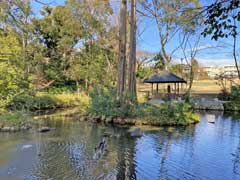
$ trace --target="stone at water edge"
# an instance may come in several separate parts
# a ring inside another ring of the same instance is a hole
[[[125,119],[120,117],[116,117],[118,118],[113,119],[113,122],[114,124],[125,125],[126,123]]]
[[[6,126],[2,128],[1,131],[5,132],[9,132],[11,129],[11,127],[8,127]]]
[[[81,121],[85,121],[85,117],[83,116],[82,116],[78,119]]]
[[[132,137],[140,137],[144,134],[143,133],[140,128],[134,128],[134,129],[130,131]]]
[[[10,130],[11,132],[15,132],[19,130],[18,129],[17,127],[11,127]]]
[[[114,120],[110,117],[107,117],[105,120],[106,123],[112,123],[113,121]]]
[[[49,127],[45,126],[47,127],[41,127],[38,131],[42,133],[51,131],[52,130],[54,129]]]

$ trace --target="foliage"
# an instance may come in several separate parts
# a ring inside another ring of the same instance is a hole
[[[90,105],[88,111],[89,113],[97,115],[101,115],[113,117],[125,117],[130,115],[131,111],[130,105],[126,103],[122,104],[118,99],[117,101],[117,93],[115,89],[99,88],[94,88],[92,92],[90,94],[91,102],[90,100]]]
[[[64,84],[64,86],[56,87],[58,86],[51,86],[47,88],[45,88],[42,92],[51,94],[55,94],[70,93],[74,93],[76,90],[76,86],[72,84],[68,85],[69,84]]]
[[[147,67],[141,66],[136,73],[136,77],[140,79],[143,79],[148,77],[153,74],[153,72],[152,67]]]
[[[213,39],[218,40],[218,38],[228,38],[226,37],[231,36],[235,37],[237,34],[237,27],[235,23],[236,20],[240,22],[240,14],[239,10],[240,6],[240,1],[236,0],[231,0],[227,1],[221,0],[210,5],[206,10],[206,19],[204,23],[206,27],[202,33],[204,36],[211,35]],[[236,13],[233,12],[238,12]]]
[[[75,81],[84,81],[85,83],[85,87],[87,90],[89,86],[93,86],[96,84],[101,84],[104,86],[110,86],[113,81],[115,80],[114,78],[114,74],[116,74],[116,63],[114,62],[115,54],[107,49],[95,44],[89,44],[79,52],[75,54],[74,61],[71,65],[67,71],[67,77]],[[78,70],[81,69],[81,71]]]
[[[222,89],[222,91],[218,96],[219,99],[223,100],[236,102],[240,102],[240,87],[238,86],[232,86],[231,91],[229,92],[225,89],[226,88]]]
[[[53,94],[39,93],[35,96],[25,95],[20,95],[14,98],[12,102],[11,108],[20,110],[24,109],[29,110],[39,110],[50,109],[61,108],[79,106],[83,108],[83,109],[87,107],[89,102],[88,96],[87,96],[83,93],[79,95],[75,94]]]
[[[153,58],[154,64],[155,62],[154,68],[158,70],[164,70],[166,66],[166,61],[163,56],[161,52],[159,53],[155,56]]]
[[[171,64],[170,71],[177,74],[182,74],[184,69],[182,64],[173,64],[172,66]]]
[[[240,101],[228,101],[230,102],[225,102],[224,105],[224,110],[227,111],[240,111]]]
[[[17,38],[14,36],[14,32],[9,31],[11,32],[6,33],[0,32],[0,73],[1,71],[0,78],[0,108],[4,108],[5,107],[11,102],[12,98],[25,90],[28,86],[28,80],[24,78],[24,68],[22,63],[21,54],[21,47],[19,43]]]
[[[147,121],[149,121],[157,125],[185,125],[190,124],[194,122],[197,122],[199,119],[196,114],[192,112],[192,106],[186,103],[177,103],[175,104],[171,103],[167,103],[165,104],[160,105],[156,105],[142,104],[138,105],[135,111],[137,113],[136,116],[137,117],[141,119],[142,118]]]
[[[233,101],[240,101],[240,87],[238,86],[233,86],[231,89],[230,100]]]
[[[100,3],[96,0],[91,1],[77,0],[67,0],[63,5],[49,6],[44,6],[40,11],[41,16],[36,16],[33,12],[31,1],[25,1],[18,0],[14,1],[0,1],[0,68],[1,72],[0,81],[0,108],[4,108],[9,105],[13,98],[19,94],[34,94],[41,91],[57,94],[64,92],[72,92],[86,90],[90,89],[96,83],[105,86],[111,86],[116,80],[116,63],[115,59],[117,50],[116,41],[117,43],[117,29],[114,25],[110,24],[110,17],[113,12],[110,3]]]
[[[175,104],[173,103],[166,103],[158,106],[145,103],[131,104],[129,100],[131,97],[125,97],[125,103],[121,103],[116,97],[116,89],[109,89],[95,88],[90,95],[91,99],[88,111],[88,113],[99,116],[111,117],[115,118],[120,117],[127,118],[127,117],[131,118],[135,118],[144,121],[148,121],[154,124],[155,123],[159,125],[186,125],[198,121],[199,119],[196,114],[192,112],[192,108],[190,104],[186,103]]]
[[[228,101],[224,103],[224,110],[227,111],[240,111],[240,87],[238,86],[233,86],[230,93],[226,91],[223,91],[223,92],[219,94],[219,97],[223,100]]]
[[[14,126],[20,126],[23,122],[27,122],[28,120],[28,115],[23,112],[19,111],[15,111],[17,112],[9,112],[1,113],[0,116],[0,127],[1,125]]]
[[[192,102],[192,97],[190,93],[188,93],[183,96],[185,103],[191,104],[193,101]]]

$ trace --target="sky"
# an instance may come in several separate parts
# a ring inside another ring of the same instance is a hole
[[[205,37],[201,36],[199,43],[197,47],[198,51],[196,55],[196,58],[202,66],[217,66],[234,64],[234,60],[232,54],[232,39],[222,39],[218,41],[213,40],[209,37],[203,38]],[[160,50],[160,43],[159,36],[156,24],[152,19],[146,17],[142,17],[138,16],[138,34],[142,34],[137,36],[137,49],[146,51],[150,53],[158,53]],[[179,42],[179,34],[177,33],[168,44],[166,49],[169,54],[176,46]],[[172,58],[176,63],[180,62],[180,59],[184,57],[181,49],[178,49],[174,54]],[[60,4],[63,5],[65,0],[40,0],[42,2],[52,5],[50,6],[55,6]],[[110,0],[113,9],[115,14],[118,14],[120,0]],[[34,0],[32,4],[34,13],[39,17],[39,11],[43,5],[38,3],[34,3]],[[201,5],[204,6],[209,4],[214,0],[200,0]],[[240,43],[237,43],[238,50],[240,50]],[[236,42],[240,42],[240,38],[238,38]],[[200,28],[199,31],[203,31]]]

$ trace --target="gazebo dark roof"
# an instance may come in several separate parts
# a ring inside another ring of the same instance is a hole
[[[187,83],[184,79],[178,76],[173,73],[167,71],[163,71],[159,73],[152,76],[148,78],[144,79],[144,83]]]

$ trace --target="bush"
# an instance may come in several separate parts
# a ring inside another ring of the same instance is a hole
[[[52,109],[56,108],[56,104],[55,101],[48,97],[42,97],[26,95],[21,95],[16,97],[15,97],[12,102],[12,106],[11,107],[18,110],[24,110],[22,109],[33,110],[48,109]]]
[[[240,101],[240,87],[238,86],[232,86],[230,93],[225,90],[222,90],[222,91],[218,96],[219,99],[222,100],[229,101],[233,101],[237,102],[235,101]]]
[[[224,110],[227,111],[240,111],[240,101],[231,101],[224,103]]]
[[[238,86],[234,86],[231,88],[230,99],[232,101],[240,101],[240,87]]]
[[[117,100],[117,94],[115,89],[113,88],[109,89],[103,88],[94,88],[90,95],[91,100],[88,112],[92,114],[102,116],[102,115],[106,116],[115,117],[126,117],[130,115],[130,113],[131,109],[129,104],[125,103],[126,104],[121,104],[119,100]]]
[[[230,93],[224,90],[222,90],[221,93],[219,93],[217,97],[219,100],[228,101],[231,99],[230,95],[231,97]]]

